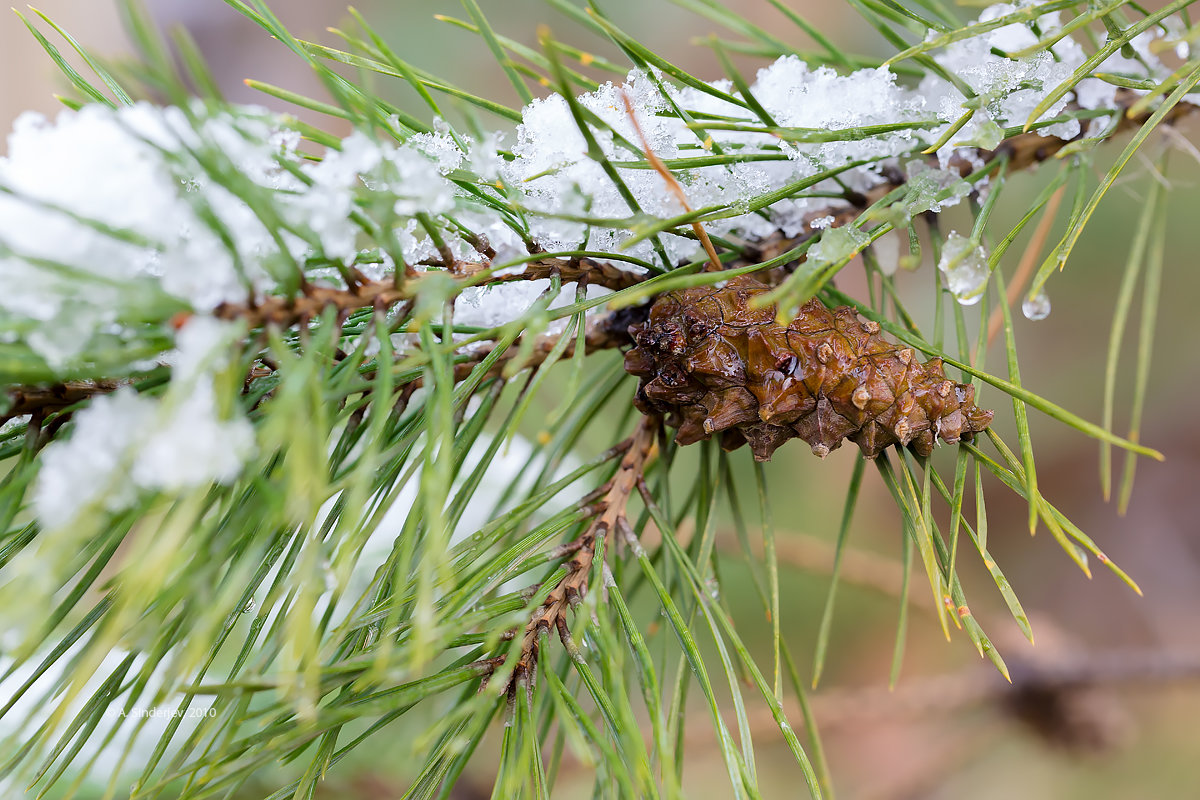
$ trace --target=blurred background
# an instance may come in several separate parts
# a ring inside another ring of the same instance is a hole
[[[1102,205],[1067,268],[1047,285],[1055,310],[1036,324],[1015,316],[1024,385],[1089,420],[1100,420],[1106,344],[1129,236],[1158,149],[1174,147],[1167,179],[1173,186],[1169,247],[1141,440],[1167,454],[1166,462],[1140,461],[1132,501],[1125,517],[1100,496],[1097,443],[1035,412],[1031,418],[1042,492],[1141,584],[1140,598],[1098,563],[1089,581],[1043,529],[1029,537],[1024,503],[997,485],[988,485],[989,547],[1031,616],[1038,644],[1032,649],[1018,632],[973,548],[960,547],[958,562],[975,615],[999,645],[1018,687],[1010,690],[961,635],[946,644],[933,618],[923,575],[914,576],[903,674],[895,691],[887,691],[901,577],[898,515],[876,473],[868,471],[852,532],[825,676],[813,698],[839,795],[844,798],[1088,798],[1200,796],[1195,760],[1200,751],[1200,664],[1200,425],[1193,410],[1200,384],[1193,313],[1200,290],[1194,254],[1200,250],[1195,187],[1198,176],[1194,125],[1184,124],[1174,136],[1156,136]],[[821,463],[797,445],[780,451],[768,469],[785,572],[783,623],[807,677],[830,570],[830,559],[854,453],[844,448]],[[282,106],[242,85],[250,77],[319,97],[322,89],[296,58],[219,0],[146,0],[160,24],[188,27],[232,100]],[[466,16],[458,3],[439,0],[362,0],[357,7],[402,57],[478,94],[516,105],[515,94],[478,40],[432,15]],[[25,109],[56,113],[55,93],[66,91],[56,69],[14,14],[0,20],[0,130]],[[611,0],[604,5],[621,26],[679,65],[701,76],[720,77],[712,52],[692,41],[715,31],[715,26],[666,2]],[[397,798],[407,786],[403,751],[380,740],[363,749],[331,774],[326,797]],[[111,0],[43,0],[38,7],[96,53],[120,59],[129,48]],[[557,37],[626,63],[539,1],[508,0],[483,4],[503,34],[533,45],[538,24],[549,24]],[[885,53],[885,44],[844,5],[816,0],[788,2],[852,52]],[[699,714],[689,740],[687,781],[691,797],[725,797],[729,791],[708,722]],[[342,0],[277,1],[274,9],[298,37],[336,44],[328,26],[352,27]],[[767,797],[797,797],[800,777],[768,716],[758,725],[759,773]],[[742,619],[762,618],[733,535],[722,575],[728,600]],[[994,216],[994,231],[1008,231],[1045,180],[1032,174],[1014,177]],[[744,2],[737,10],[790,42],[812,44],[765,2]],[[1116,430],[1127,432],[1137,323],[1132,321],[1123,350]],[[928,311],[929,264],[899,278],[918,320]],[[488,797],[493,765],[482,752],[459,797]],[[561,797],[587,796],[591,782],[586,766],[565,762]],[[996,407],[999,431],[1013,442],[1011,405],[993,390],[983,392],[981,405]],[[1099,675],[1107,680],[1088,688],[1049,688],[1052,667],[1065,676]],[[376,85],[418,115],[426,114],[405,87]],[[863,285],[853,265],[838,281],[852,295]],[[1007,272],[1020,260],[1027,233],[1005,258]],[[1095,158],[1098,177],[1118,148],[1109,148]],[[1001,371],[1004,351],[993,346],[987,364]],[[942,229],[963,228],[965,217],[950,214]],[[262,795],[275,788],[265,774]]]

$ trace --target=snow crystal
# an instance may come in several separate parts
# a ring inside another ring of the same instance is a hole
[[[961,198],[967,196],[973,188],[956,171],[936,168],[924,161],[912,160],[905,165],[906,178],[904,199],[899,203],[906,216],[911,218],[927,211],[939,212],[958,203]]]
[[[499,179],[504,160],[499,152],[504,137],[502,133],[492,132],[485,135],[482,140],[471,144],[468,155],[468,162],[470,170],[485,181],[494,182]]]
[[[496,327],[519,317],[546,291],[550,284],[548,280],[529,281],[523,280],[492,285],[466,288],[455,301],[454,324],[487,328]]]
[[[587,124],[596,144],[615,165],[642,213],[663,217],[678,213],[678,205],[651,170],[619,167],[622,161],[642,161],[641,141],[633,131],[620,92],[628,92],[651,149],[663,159],[670,159],[692,207],[723,205],[748,212],[706,224],[711,233],[752,237],[776,230],[799,236],[810,224],[821,227],[825,213],[809,224],[813,214],[839,203],[829,198],[792,198],[774,202],[765,214],[748,214],[753,198],[826,170],[842,168],[838,184],[828,180],[813,188],[819,194],[835,193],[843,186],[862,193],[881,183],[883,169],[939,140],[965,114],[972,118],[937,152],[943,166],[954,154],[977,162],[973,148],[993,150],[1001,143],[1006,129],[1023,125],[1046,93],[1066,81],[1087,56],[1081,45],[1069,36],[1055,43],[1050,51],[1012,58],[1005,55],[1028,47],[1062,27],[1057,12],[1023,23],[1014,23],[935,50],[930,55],[976,97],[969,99],[955,84],[929,73],[915,89],[897,82],[896,74],[884,67],[841,74],[827,67],[812,68],[795,56],[787,56],[760,70],[750,90],[777,125],[798,130],[785,140],[750,130],[697,132],[664,110],[663,90],[674,103],[701,115],[715,115],[759,127],[764,123],[748,109],[692,87],[659,89],[654,80],[659,75],[633,71],[622,88],[608,84],[577,99],[605,125]],[[598,251],[622,248],[629,235],[623,230],[562,219],[566,216],[621,217],[636,213],[604,171],[587,153],[588,145],[566,100],[556,94],[526,106],[511,159],[501,173],[535,213],[531,221],[532,240],[548,248],[585,247]],[[954,205],[972,189],[954,172],[931,173],[923,163],[909,171],[915,182],[904,202],[909,215]],[[686,160],[734,148],[746,153],[779,153],[789,160],[689,168]],[[823,141],[819,132],[911,122],[911,127],[847,141]],[[1113,87],[1084,82],[1078,91],[1084,108],[1112,104]],[[698,257],[698,246],[692,241],[664,234],[663,243],[671,259]],[[1041,134],[1073,139],[1081,130],[1078,121],[1070,120],[1039,129]],[[1034,4],[1029,0],[1016,4],[999,4],[984,10],[979,19],[986,22]],[[1046,117],[1061,114],[1072,99],[1070,92],[1042,114]],[[632,250],[638,257],[658,258],[645,240]],[[710,84],[720,92],[735,92],[728,80]],[[1115,55],[1106,65],[1133,69]],[[847,164],[866,161],[867,165],[844,170]],[[1139,52],[1147,50],[1139,37]]]
[[[290,184],[268,167],[282,143],[254,110],[244,110],[239,119],[225,113],[203,121],[196,132],[182,109],[138,105],[114,110],[98,105],[61,113],[53,123],[34,113],[21,117],[8,141],[9,155],[0,162],[0,234],[0,278],[9,290],[0,295],[0,309],[38,322],[41,334],[28,340],[51,365],[64,365],[86,350],[93,337],[120,317],[138,293],[124,290],[152,282],[200,311],[245,295],[245,283],[236,264],[275,249],[269,232],[244,203],[214,184],[186,151],[219,152],[245,176],[271,190]],[[199,215],[205,209],[220,218],[235,248],[235,255]],[[250,265],[248,279],[266,284],[265,272]]]
[[[408,144],[418,150],[435,163],[440,174],[446,175],[460,166],[464,158],[464,154],[452,137],[447,133],[422,133],[414,135],[408,140]]]
[[[971,119],[939,154],[944,160],[953,151],[955,142],[970,141],[982,135],[979,128],[989,123],[1011,127],[1023,125],[1045,94],[1070,77],[1075,67],[1084,60],[1081,48],[1068,38],[1061,41],[1053,52],[1040,52],[1016,59],[998,55],[995,51],[1014,52],[1033,44],[1039,39],[1027,24],[1011,24],[975,37],[952,43],[934,56],[939,65],[957,77],[977,94],[976,110]],[[921,80],[919,89],[944,121],[952,122],[965,114],[967,98],[953,85],[939,76],[930,74]],[[1072,138],[1080,132],[1078,121],[1068,121],[1040,130],[1045,135]],[[985,9],[978,20],[985,22],[1011,13],[1016,7],[1000,3]],[[1046,33],[1058,27],[1056,14],[1042,16],[1039,29]],[[1043,117],[1052,117],[1062,112],[1069,98],[1065,96],[1044,113]]]
[[[131,444],[140,438],[144,425],[153,415],[154,401],[141,396],[129,389],[119,389],[115,394],[95,398],[90,406],[75,415],[75,429],[69,441],[56,441],[47,446],[41,456],[41,465],[34,491],[34,509],[43,526],[49,528],[64,527],[84,507],[98,502],[104,510],[115,511],[127,507],[136,499],[136,487],[130,482],[117,479],[123,468]]]
[[[442,162],[430,158],[420,144],[406,144],[392,150],[385,156],[387,164],[392,168],[387,174],[390,179],[379,187],[395,196],[393,210],[397,215],[410,217],[420,213],[435,215],[451,210],[454,206],[454,187],[445,177],[441,169]]]
[[[783,126],[821,130],[833,130],[910,121],[925,121],[930,118],[923,97],[896,85],[896,75],[885,67],[859,70],[843,76],[831,68],[823,67],[812,70],[796,56],[786,56],[758,72],[758,79],[751,91],[777,123]],[[916,143],[912,130],[903,130],[850,141],[797,145],[789,154],[799,160],[808,160],[820,168],[836,167],[848,162],[888,157],[911,151]],[[863,172],[871,184],[880,180],[868,172]]]

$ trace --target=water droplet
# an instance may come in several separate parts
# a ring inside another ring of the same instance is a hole
[[[1037,294],[1026,298],[1022,304],[1022,312],[1026,318],[1032,321],[1038,321],[1044,319],[1050,314],[1051,308],[1050,300],[1044,290],[1040,290]]]
[[[242,610],[243,613],[251,613],[255,610],[256,606],[256,602],[252,599],[247,601]]]
[[[972,305],[979,302],[988,276],[987,256],[985,250],[970,239],[952,231],[944,243],[938,265],[939,269],[944,273],[947,287],[956,298],[961,305]]]

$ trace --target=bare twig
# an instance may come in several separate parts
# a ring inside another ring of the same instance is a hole
[[[669,189],[686,212],[691,213],[692,209],[683,188],[673,174],[669,171],[650,146],[637,119],[633,104],[626,92],[623,88],[620,92],[626,113],[639,139],[648,162],[663,179]],[[701,243],[709,259],[708,271],[719,271],[723,269],[720,259],[707,233],[700,222],[694,220],[691,225],[693,231]]]
[[[510,693],[518,686],[528,687],[533,678],[543,635],[554,629],[568,648],[572,647],[567,623],[569,610],[579,605],[587,591],[591,571],[599,543],[625,520],[626,507],[654,451],[655,436],[660,423],[656,418],[642,417],[634,434],[624,443],[627,448],[614,477],[606,484],[598,515],[576,539],[560,551],[567,560],[567,573],[551,591],[544,602],[533,611],[524,629],[522,647],[509,684]],[[494,658],[488,662],[500,666]]]
[[[27,415],[39,414],[43,416],[71,407],[96,395],[111,393],[121,386],[125,382],[114,380],[99,380],[95,381],[71,381],[47,387],[25,386],[12,387],[5,392],[8,402],[6,407],[0,409],[0,424],[10,419]]]

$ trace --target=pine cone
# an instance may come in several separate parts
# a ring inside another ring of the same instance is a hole
[[[644,413],[665,414],[667,424],[678,429],[675,440],[683,446],[719,434],[722,447],[730,451],[748,442],[756,460],[766,461],[785,440],[802,437],[822,458],[848,438],[858,444],[865,456],[872,459],[893,443],[909,447],[921,456],[930,455],[937,436],[949,443],[970,439],[988,426],[994,413],[974,406],[974,387],[946,379],[940,358],[920,364],[913,350],[885,341],[876,322],[861,320],[850,306],[830,310],[815,298],[804,305],[788,326],[778,324],[774,307],[750,308],[751,299],[769,288],[750,276],[738,276],[719,289],[707,287],[665,293],[654,303],[647,323],[629,328],[636,345],[625,357],[625,370],[641,379],[634,405]]]

